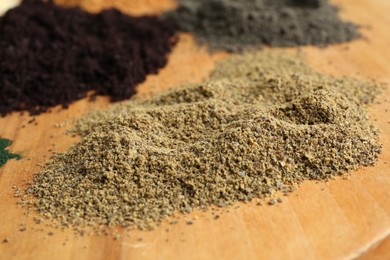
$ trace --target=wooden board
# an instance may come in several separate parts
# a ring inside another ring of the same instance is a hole
[[[67,110],[56,109],[53,113],[36,116],[37,125],[26,123],[31,119],[28,115],[14,114],[0,119],[0,136],[15,140],[12,150],[22,152],[25,159],[10,162],[0,170],[0,242],[7,236],[9,243],[0,243],[0,259],[342,259],[358,258],[365,259],[390,259],[390,105],[389,101],[390,87],[386,88],[379,102],[370,108],[370,115],[380,129],[384,152],[376,166],[359,170],[348,180],[340,179],[325,183],[306,182],[294,193],[275,206],[257,206],[253,203],[239,204],[239,208],[232,207],[220,213],[220,218],[216,221],[210,213],[197,211],[181,218],[177,225],[164,224],[154,231],[131,231],[126,238],[116,241],[106,236],[75,236],[71,230],[58,230],[35,224],[32,216],[26,216],[24,211],[17,203],[18,199],[13,196],[12,185],[23,186],[50,156],[49,148],[59,152],[64,151],[77,140],[65,135],[64,129],[55,126],[93,109],[108,107],[107,98],[99,98],[94,104],[84,100],[75,103]],[[390,0],[336,0],[343,8],[343,16],[368,27],[361,29],[367,39],[320,49],[312,47],[303,48],[311,64],[320,71],[340,75],[357,75],[363,78],[373,78],[390,83]],[[183,35],[171,56],[168,66],[158,75],[149,76],[146,82],[139,86],[140,95],[149,94],[185,82],[196,82],[207,76],[214,66],[216,61],[224,57],[223,53],[211,55],[203,48],[196,46],[191,36]],[[94,11],[112,1],[125,10],[136,13],[160,11],[174,4],[169,0],[127,1],[139,4],[126,9],[126,0],[95,1]],[[27,231],[19,231],[20,224],[27,224]],[[186,225],[186,220],[196,219],[193,225]],[[55,235],[49,236],[51,230]]]

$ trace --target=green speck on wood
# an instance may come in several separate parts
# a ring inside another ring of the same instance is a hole
[[[13,159],[17,159],[17,160],[21,159],[21,156],[19,154],[15,154],[11,153],[7,150],[6,151],[6,147],[10,146],[12,143],[12,141],[7,139],[0,138],[0,167],[2,167],[8,160]]]

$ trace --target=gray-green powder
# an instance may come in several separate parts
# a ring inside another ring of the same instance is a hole
[[[377,85],[348,78],[337,78],[316,73],[306,66],[298,58],[264,52],[229,58],[219,66],[208,80],[200,84],[189,85],[147,99],[135,99],[102,112],[97,112],[79,120],[74,131],[82,136],[82,140],[68,151],[53,158],[35,178],[35,182],[27,191],[36,197],[34,202],[39,212],[46,217],[58,219],[64,225],[102,224],[147,227],[152,227],[175,212],[189,212],[196,208],[206,208],[213,205],[224,206],[239,201],[248,201],[254,198],[270,196],[279,191],[289,191],[304,180],[327,180],[360,167],[374,164],[381,149],[376,131],[369,121],[363,109],[365,104],[372,101],[377,92]]]
[[[360,36],[356,25],[340,20],[338,13],[338,8],[329,4],[327,0],[242,0],[238,1],[232,0],[180,0],[178,8],[168,15],[177,20],[182,30],[195,33],[199,41],[208,45],[213,49],[224,49],[230,51],[236,51],[248,47],[257,47],[263,44],[267,45],[276,46],[323,45],[350,41]]]

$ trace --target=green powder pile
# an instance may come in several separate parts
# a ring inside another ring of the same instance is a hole
[[[96,112],[81,119],[73,131],[81,135],[82,140],[65,153],[55,156],[35,178],[35,182],[27,191],[36,197],[34,202],[37,209],[42,215],[59,220],[63,225],[114,225],[152,227],[177,212],[190,212],[194,209],[230,205],[235,202],[274,196],[278,191],[288,192],[305,180],[318,180],[325,181],[360,167],[374,164],[381,150],[377,133],[364,111],[365,104],[371,103],[378,91],[378,85],[349,78],[337,78],[316,73],[296,58],[276,53],[262,52],[232,57],[221,63],[208,80],[199,84],[189,85],[149,98],[135,99],[102,112]]]
[[[21,156],[17,154],[10,153],[6,148],[12,144],[12,141],[7,139],[0,138],[0,167],[1,167],[6,164],[7,161],[11,159],[21,159]]]
[[[211,49],[224,49],[230,51],[239,51],[248,47],[265,45],[276,46],[324,45],[343,42],[347,42],[359,37],[356,24],[340,20],[338,8],[330,4],[328,0],[201,0],[180,0],[178,8],[167,15],[176,19],[182,30],[195,33],[200,43],[209,45]]]

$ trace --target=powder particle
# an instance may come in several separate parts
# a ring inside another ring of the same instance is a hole
[[[27,228],[25,224],[21,224],[19,228],[19,231],[23,232],[27,230]]]
[[[0,167],[2,167],[8,160],[13,159],[17,159],[17,160],[21,159],[21,156],[17,154],[10,153],[6,148],[12,144],[12,141],[7,139],[0,138]]]
[[[178,211],[187,213],[196,208],[230,205],[235,202],[271,196],[278,191],[287,192],[304,180],[326,180],[363,166],[373,165],[381,151],[376,130],[370,123],[363,109],[363,104],[371,102],[376,94],[377,85],[348,78],[337,78],[316,73],[295,58],[266,52],[260,52],[229,58],[216,69],[207,82],[186,86],[148,99],[136,99],[103,112],[92,113],[78,122],[74,131],[82,136],[82,140],[65,153],[55,156],[36,177],[28,192],[36,196],[35,206],[42,215],[60,220],[65,225],[100,224],[151,227]]]
[[[268,204],[270,205],[274,205],[278,202],[276,200],[272,198],[272,199],[269,200]]]
[[[61,105],[66,108],[70,103],[86,96],[88,91],[93,91],[98,95],[109,95],[112,101],[123,100],[135,94],[135,86],[145,80],[147,74],[155,73],[167,63],[167,55],[172,49],[174,42],[175,24],[170,21],[151,16],[137,17],[127,16],[114,9],[106,10],[98,14],[90,14],[77,8],[63,8],[50,3],[45,3],[38,0],[24,0],[21,5],[9,11],[0,20],[0,72],[2,76],[0,80],[0,115],[4,116],[12,111],[19,111],[26,110],[33,114],[38,114],[47,110],[52,106]]]
[[[199,42],[207,44],[213,49],[224,49],[230,51],[236,51],[248,47],[264,44],[274,46],[321,45],[350,41],[358,37],[357,26],[351,23],[340,20],[337,7],[330,5],[327,0],[244,0],[240,1],[228,0],[181,0],[178,8],[168,15],[177,20],[182,30],[196,33]]]

